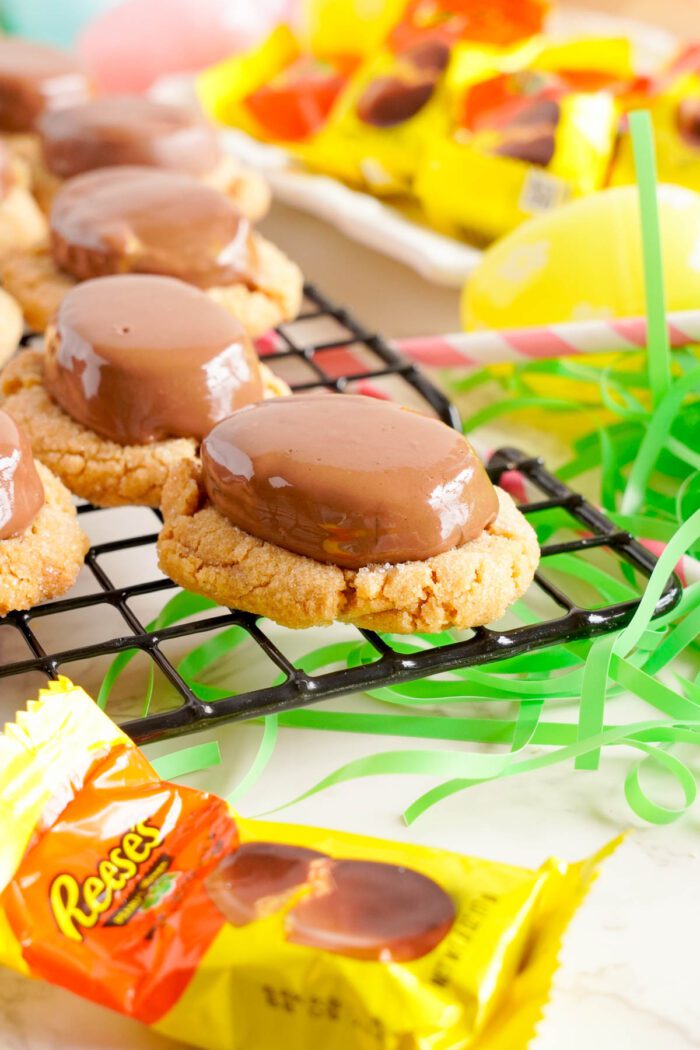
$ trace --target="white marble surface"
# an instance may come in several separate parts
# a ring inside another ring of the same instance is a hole
[[[671,827],[655,829],[637,825],[605,868],[568,932],[550,1003],[534,1044],[536,1050],[619,1050],[689,1050],[700,1045],[700,996],[696,988],[695,947],[700,941],[700,842],[697,811]],[[403,777],[371,779],[337,787],[283,812],[286,819],[432,844],[534,867],[551,854],[573,859],[587,855],[633,823],[621,788],[629,755],[619,751],[604,756],[600,772],[592,774],[557,766],[519,780],[506,780],[479,787],[446,800],[409,830],[398,820],[402,808],[427,786],[425,779]],[[298,257],[329,294],[354,307],[366,324],[393,335],[454,329],[457,323],[457,296],[431,287],[399,266],[344,241],[312,220],[279,208],[266,224],[268,231]],[[0,971],[0,1050],[166,1050],[177,1046],[127,1021],[55,989]],[[248,814],[261,813],[301,792],[345,760],[392,746],[389,740],[290,730],[282,733],[273,763],[241,808]],[[190,777],[187,782],[223,792],[232,788],[253,755],[261,729],[253,725],[220,730],[224,764],[218,769]],[[4,684],[0,699],[3,719],[14,701]]]

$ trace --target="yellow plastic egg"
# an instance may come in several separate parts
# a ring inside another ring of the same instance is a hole
[[[627,186],[608,189],[571,203],[530,220],[489,248],[468,280],[462,295],[462,319],[465,329],[507,328],[572,321],[644,315],[645,307],[637,187]],[[669,311],[700,308],[700,194],[672,185],[660,185],[658,194],[667,304]]]

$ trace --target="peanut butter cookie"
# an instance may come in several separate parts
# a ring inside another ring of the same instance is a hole
[[[267,182],[262,176],[243,165],[231,156],[223,156],[213,169],[200,179],[203,183],[225,194],[251,222],[259,222],[269,211],[271,200],[271,192]],[[33,156],[26,160],[27,170],[26,182],[31,186],[32,192],[40,210],[48,215],[56,195],[60,190],[65,181],[48,170],[39,150],[34,150]]]
[[[75,583],[90,542],[80,528],[70,494],[61,482],[41,463],[36,463],[36,469],[44,490],[44,504],[29,527],[18,535],[0,541],[0,616],[15,610],[24,610],[62,595]]]
[[[247,169],[224,151],[220,131],[195,108],[161,101],[142,95],[109,95],[94,98],[77,105],[43,113],[38,122],[40,149],[32,164],[34,192],[42,207],[48,212],[55,196],[67,179],[102,168],[141,165],[192,176],[227,195],[252,222],[266,215],[270,202],[270,191],[263,178]]]
[[[94,278],[119,274],[148,274],[178,278],[208,293],[237,317],[252,336],[259,335],[279,323],[297,315],[304,287],[301,272],[282,252],[251,229],[250,222],[227,196],[193,177],[151,167],[124,166],[98,169],[67,180],[55,198],[50,217],[50,244],[14,254],[0,263],[0,273],[5,287],[21,304],[28,325],[42,332],[67,291],[77,283]]]
[[[28,190],[20,185],[14,185],[0,201],[0,256],[4,256],[11,252],[24,250],[45,242],[47,235],[47,227],[46,222],[34,199]]]
[[[253,223],[259,221],[268,213],[271,202],[271,193],[269,185],[262,175],[246,167],[231,155],[224,155],[214,168],[201,178],[206,184],[226,194]]]
[[[258,262],[255,288],[241,282],[207,288],[207,293],[239,319],[250,335],[256,337],[263,334],[283,321],[291,319],[298,313],[302,299],[303,279],[299,268],[273,244],[255,233]],[[21,307],[27,326],[35,332],[44,332],[67,292],[79,282],[57,267],[47,245],[16,252],[0,260],[0,278],[4,286]]]
[[[4,364],[16,350],[21,339],[24,325],[21,309],[13,298],[0,288],[0,367]]]
[[[427,560],[368,566],[353,570],[317,561],[252,536],[234,525],[210,504],[203,487],[201,465],[190,459],[174,467],[161,494],[165,524],[158,542],[160,566],[177,584],[222,604],[268,617],[291,629],[325,625],[337,620],[368,629],[399,633],[436,632],[451,627],[466,628],[495,621],[529,587],[539,560],[539,549],[534,531],[504,491],[497,489],[498,513],[476,538]]]
[[[0,139],[0,256],[12,251],[31,247],[46,240],[48,233],[48,226],[28,188],[28,169],[25,162],[14,155],[4,140]]]

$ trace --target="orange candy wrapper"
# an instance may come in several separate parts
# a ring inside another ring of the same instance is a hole
[[[51,982],[139,1020],[158,1031],[209,1050],[306,1050],[314,1045],[336,1050],[510,1050],[527,1045],[546,1000],[563,931],[611,847],[577,865],[548,860],[537,872],[428,848],[319,829],[244,820],[214,795],[162,781],[137,748],[80,689],[63,679],[51,683],[0,736],[0,963]]]
[[[428,33],[451,44],[464,40],[499,46],[508,46],[542,31],[545,19],[552,5],[549,0],[408,0],[401,15],[388,36],[393,49],[399,51],[416,44]]]
[[[305,51],[301,42],[288,26],[279,24],[263,42],[250,52],[227,59],[201,73],[197,81],[197,89],[204,108],[218,121],[241,128],[254,137],[266,141],[283,142],[291,145],[311,137],[324,126],[335,103],[360,60],[356,55],[342,53],[328,57],[320,57]]]

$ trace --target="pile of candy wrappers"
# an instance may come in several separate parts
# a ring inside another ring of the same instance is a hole
[[[642,107],[652,110],[661,161],[660,180],[698,188],[700,181],[700,46],[687,47],[664,68],[642,77],[635,72],[633,44],[626,38],[554,39],[544,31],[548,0],[502,0],[482,5],[469,0],[405,0],[385,5],[381,18],[381,43],[376,47],[377,25],[349,25],[340,5],[315,0],[302,32],[279,25],[257,48],[207,69],[197,80],[204,109],[221,122],[243,129],[256,139],[282,144],[308,167],[375,194],[403,202],[440,230],[481,244],[503,234],[527,217],[608,185],[635,182],[627,112]]]

